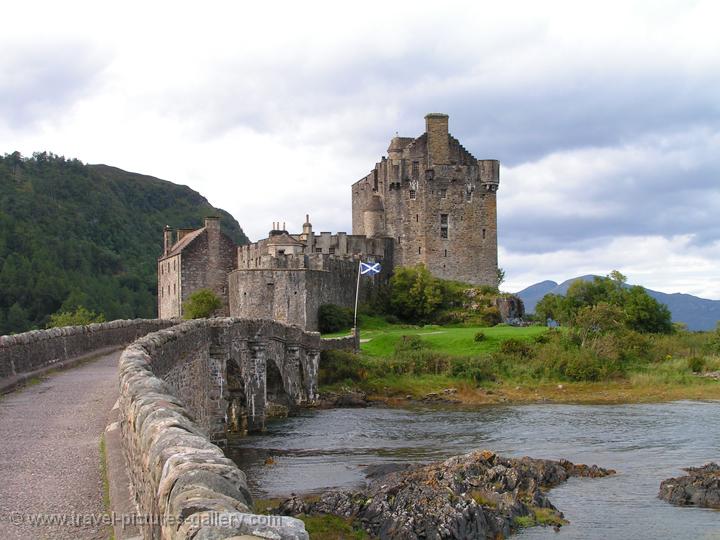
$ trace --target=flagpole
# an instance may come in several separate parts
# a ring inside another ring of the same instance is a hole
[[[358,271],[356,289],[356,293],[354,313],[354,328],[357,333],[357,316],[358,306],[359,290],[361,271],[361,263],[362,265],[361,258],[358,262]]]

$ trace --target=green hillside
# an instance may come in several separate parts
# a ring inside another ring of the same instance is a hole
[[[200,227],[206,215],[220,215],[222,230],[239,243],[246,243],[247,239],[236,220],[227,212],[213,208],[203,196],[185,186],[103,165],[87,165],[75,159],[70,160],[47,153],[35,153],[32,158],[23,158],[18,152],[0,157],[0,335],[44,327],[52,313],[81,306],[105,315],[106,319],[156,316],[156,260],[162,250],[162,230],[165,225],[176,227]]]

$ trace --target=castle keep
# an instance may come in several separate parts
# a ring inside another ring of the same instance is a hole
[[[387,157],[383,157],[370,174],[352,186],[352,234],[393,238],[395,245],[395,265],[410,266],[422,263],[437,277],[479,285],[497,285],[497,231],[496,194],[499,184],[499,162],[495,160],[478,160],[448,133],[448,115],[433,113],[426,116],[426,132],[417,138],[395,137],[390,142]]]
[[[416,138],[393,137],[387,153],[367,176],[352,185],[352,234],[323,232],[316,234],[307,215],[301,233],[291,234],[276,222],[266,239],[244,246],[237,246],[221,232],[217,218],[207,218],[203,229],[164,230],[164,255],[158,260],[158,310],[160,319],[182,316],[182,304],[196,289],[212,289],[223,301],[222,314],[236,317],[272,319],[316,331],[318,309],[322,303],[353,307],[359,260],[381,262],[384,272],[365,281],[361,292],[365,300],[380,283],[386,282],[395,267],[423,264],[437,277],[479,285],[497,285],[497,233],[496,192],[499,185],[499,162],[495,160],[477,160],[448,132],[448,115],[433,113],[426,116],[426,132]]]

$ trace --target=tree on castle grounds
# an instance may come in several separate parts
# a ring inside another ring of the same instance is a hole
[[[222,301],[211,289],[199,289],[190,295],[188,299],[183,304],[183,317],[187,319],[209,318],[213,313],[222,307]]]

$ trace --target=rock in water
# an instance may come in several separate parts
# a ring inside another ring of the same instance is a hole
[[[660,498],[672,504],[682,506],[689,505],[720,509],[720,466],[716,463],[709,463],[701,467],[682,469],[690,474],[680,477],[667,479],[661,482],[659,494]]]
[[[364,488],[357,491],[327,492],[319,498],[303,501],[295,497],[284,501],[276,511],[286,515],[313,514],[331,514],[348,518],[374,536],[384,540],[438,539],[494,539],[508,537],[517,527],[541,524],[563,524],[563,516],[549,501],[544,490],[565,481],[571,476],[602,477],[615,472],[594,466],[577,465],[565,460],[555,461],[524,458],[514,459],[504,458],[489,451],[478,451],[426,465],[414,465],[376,477]]]

